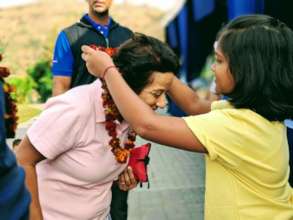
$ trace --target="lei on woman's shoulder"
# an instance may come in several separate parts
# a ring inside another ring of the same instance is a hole
[[[134,143],[136,139],[136,134],[131,128],[128,133],[127,139],[124,143],[124,147],[120,142],[120,140],[117,135],[117,122],[123,120],[123,119],[112,98],[105,82],[103,79],[101,79],[103,92],[102,91],[102,96],[103,104],[105,115],[106,120],[105,127],[110,138],[109,145],[114,156],[115,156],[117,163],[126,163],[128,158],[130,154],[130,150],[134,147]],[[110,48],[98,47],[95,45],[90,45],[90,47],[96,50],[100,50],[105,52],[112,57],[117,52],[117,48]]]
[[[5,104],[4,109],[4,116],[6,132],[6,137],[9,138],[13,138],[15,135],[16,130],[17,126],[18,117],[17,116],[17,108],[15,99],[12,98],[11,93],[14,92],[14,87],[7,83],[4,79],[10,75],[10,72],[8,68],[0,66],[0,83],[2,84],[4,95],[3,100]],[[0,54],[0,61],[2,61],[2,54]]]

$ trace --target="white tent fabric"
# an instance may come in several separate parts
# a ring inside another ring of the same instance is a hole
[[[37,2],[39,0],[0,0],[0,8],[7,8],[17,6],[33,3]]]
[[[174,8],[174,6],[183,1],[181,0],[114,0],[115,3],[126,3],[136,5],[147,5],[152,7],[159,8],[159,9],[164,11],[168,11]]]

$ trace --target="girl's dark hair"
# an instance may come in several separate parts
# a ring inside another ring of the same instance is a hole
[[[135,33],[132,38],[127,41],[119,48],[118,52],[114,55],[113,60],[118,69],[122,73],[123,77],[130,87],[138,94],[139,94],[144,87],[149,83],[149,79],[153,72],[156,71],[164,73],[169,72],[176,74],[179,68],[179,62],[177,57],[174,52],[170,49],[168,45],[155,38],[138,33]]]
[[[225,95],[229,97],[231,103],[237,108],[248,108],[256,112],[271,121],[282,121],[288,118],[293,118],[293,32],[283,23],[278,20],[266,15],[250,15],[237,18],[224,27],[218,35],[218,43],[220,49],[228,61],[230,71],[234,78],[235,84],[233,91]]]

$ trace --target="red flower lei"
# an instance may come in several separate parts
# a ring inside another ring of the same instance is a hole
[[[4,96],[5,102],[4,116],[6,131],[6,137],[8,138],[12,138],[15,136],[15,132],[17,127],[17,122],[18,118],[16,114],[17,113],[17,109],[15,101],[11,96],[11,93],[14,92],[15,88],[10,85],[6,82],[5,82],[4,78],[10,75],[10,72],[8,68],[4,67],[0,67],[0,81],[3,85]],[[0,53],[0,61],[2,60],[2,56]]]
[[[124,149],[120,144],[120,140],[117,136],[117,132],[116,129],[117,125],[117,121],[122,121],[123,119],[112,98],[109,92],[106,84],[104,80],[102,79],[101,78],[102,83],[102,87],[103,91],[102,96],[104,110],[106,119],[105,128],[107,130],[108,134],[111,138],[109,142],[110,147],[111,145],[111,150],[115,157],[118,163],[126,163],[127,159],[130,154],[130,150],[135,146],[134,144],[136,137],[136,136],[135,132],[131,129],[128,133],[128,137],[125,143],[124,144]],[[111,56],[115,55],[116,49],[117,48],[110,48],[98,47],[94,45],[90,45],[93,49],[100,50],[105,52]]]

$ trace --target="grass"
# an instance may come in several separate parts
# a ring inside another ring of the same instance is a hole
[[[23,123],[36,116],[40,114],[41,110],[40,106],[39,105],[25,104],[19,104],[17,105],[18,109],[18,113],[17,114],[19,118],[18,122],[19,124]]]

